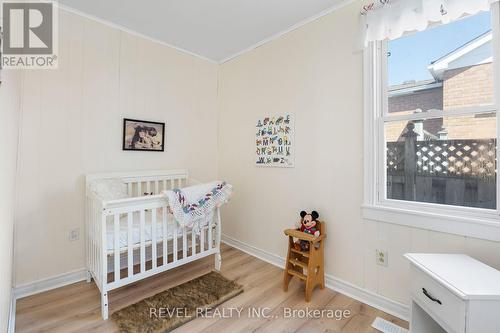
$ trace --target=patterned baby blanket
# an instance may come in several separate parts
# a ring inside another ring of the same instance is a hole
[[[199,234],[201,226],[206,225],[212,221],[215,209],[228,201],[232,193],[232,186],[226,182],[217,181],[178,189],[163,191],[162,194],[166,196],[167,200],[175,218],[181,227],[185,227],[192,228],[195,233]]]

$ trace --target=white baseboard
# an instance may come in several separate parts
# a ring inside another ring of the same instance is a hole
[[[369,290],[360,287],[328,274],[325,274],[325,283],[326,287],[341,293],[365,304],[373,307],[406,321],[409,321],[409,305],[395,301]]]
[[[56,276],[44,279],[21,285],[14,287],[14,295],[15,299],[17,299],[29,296],[46,291],[64,286],[81,281],[86,280],[87,274],[87,270],[84,268],[76,270]]]
[[[14,291],[14,289],[12,289],[11,292],[11,299],[9,313],[9,318],[8,322],[7,333],[14,333],[15,331],[15,325],[16,305],[16,299]]]
[[[222,242],[235,248],[252,256],[256,257],[277,267],[284,268],[285,264],[285,259],[279,256],[257,248],[253,246],[226,235],[222,233],[221,238]]]
[[[371,291],[342,280],[329,274],[325,274],[325,283],[326,287],[350,297],[370,306],[407,321],[409,320],[409,306],[390,299]],[[285,265],[285,258],[281,257],[240,241],[224,234],[223,233],[221,241],[250,255],[283,269]]]

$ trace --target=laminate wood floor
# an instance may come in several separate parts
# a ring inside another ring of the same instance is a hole
[[[328,289],[315,289],[311,303],[304,302],[304,284],[294,278],[290,284],[288,292],[282,292],[282,270],[274,266],[226,245],[222,245],[222,274],[228,278],[235,280],[244,286],[244,293],[228,301],[218,308],[219,312],[214,311],[211,318],[197,318],[175,330],[176,333],[211,332],[302,332],[306,333],[325,332],[359,333],[378,332],[370,326],[375,317],[379,316],[407,328],[408,323],[362,303]],[[79,282],[74,284],[17,300],[16,315],[16,332],[118,332],[112,320],[103,321],[100,316],[100,294],[94,283]],[[110,293],[110,313],[167,289],[207,273],[213,270],[213,256],[180,267],[119,289]],[[294,310],[302,310],[307,309],[328,309],[332,312],[323,312],[323,317],[316,319],[306,315],[304,311],[295,313],[296,317],[289,317]],[[339,320],[330,316],[334,310],[348,310],[350,315]],[[228,316],[231,308],[242,309],[240,318],[233,309],[234,316],[221,319],[221,315]],[[260,313],[267,316],[258,318]]]

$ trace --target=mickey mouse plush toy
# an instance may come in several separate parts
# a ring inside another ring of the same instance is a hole
[[[319,217],[319,213],[315,211],[308,213],[302,210],[300,213],[301,220],[300,221],[300,227],[296,230],[299,230],[303,232],[311,235],[317,238],[320,234],[320,232],[317,228],[317,220]],[[300,242],[296,242],[294,246],[297,250],[305,251],[309,251],[310,242],[306,241],[300,240]]]

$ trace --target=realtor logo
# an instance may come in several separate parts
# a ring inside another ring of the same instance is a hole
[[[16,68],[20,69],[37,68],[43,68],[48,69],[57,67],[57,13],[55,5],[52,1],[38,1],[34,2],[18,1],[4,1],[2,5],[3,36],[2,45],[2,56],[1,63],[3,68]]]

